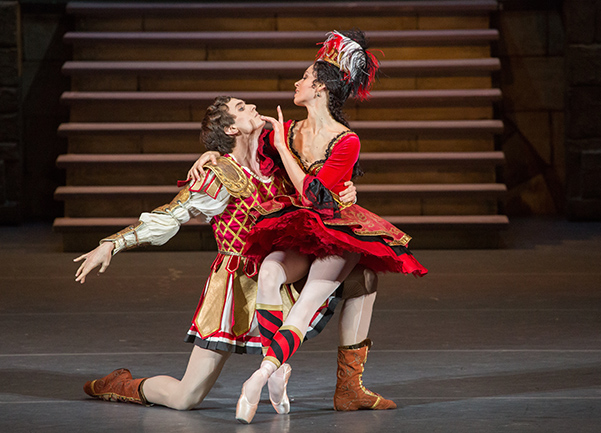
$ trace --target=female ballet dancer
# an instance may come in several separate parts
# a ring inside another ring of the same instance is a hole
[[[357,30],[344,33],[330,32],[314,62],[295,85],[294,104],[307,108],[308,118],[299,122],[289,121],[284,124],[282,112],[278,106],[278,119],[263,116],[273,127],[272,141],[275,152],[267,146],[259,149],[265,158],[262,165],[263,174],[278,165],[283,166],[296,190],[296,194],[280,196],[253,208],[257,221],[249,234],[245,255],[262,262],[258,277],[257,316],[266,354],[259,369],[244,383],[236,410],[236,418],[242,423],[251,423],[257,408],[262,388],[274,372],[298,349],[306,334],[311,317],[359,262],[376,272],[397,272],[423,276],[428,272],[413,256],[407,248],[410,237],[383,219],[355,204],[341,202],[339,195],[345,182],[358,172],[359,138],[351,131],[341,112],[342,106],[349,96],[366,98],[379,66],[374,56],[366,49],[365,34]],[[337,393],[341,389],[339,402],[335,399],[335,408],[350,410],[362,408],[385,409],[396,407],[394,403],[364,388],[361,381],[361,375],[371,341],[367,339],[339,353]],[[279,288],[281,284],[297,280],[308,273],[307,281],[298,299],[285,320],[281,312],[282,304]]]

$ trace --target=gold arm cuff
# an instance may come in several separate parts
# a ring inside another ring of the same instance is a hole
[[[138,234],[137,232],[144,222],[139,221],[137,225],[131,225],[112,235],[106,238],[101,239],[99,243],[111,242],[114,244],[114,248],[112,252],[113,256],[117,254],[118,252],[135,248],[141,246],[149,245],[146,243],[141,243],[139,240]],[[134,237],[134,242],[128,241],[128,237],[131,233]]]

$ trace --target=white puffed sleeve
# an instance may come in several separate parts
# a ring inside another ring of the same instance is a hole
[[[190,191],[190,186],[185,186],[170,204],[159,207],[151,212],[145,212],[140,215],[139,222],[136,226],[131,226],[107,238],[101,240],[101,242],[114,242],[113,254],[142,245],[163,245],[177,233],[181,225],[187,223],[191,218],[203,215],[205,222],[209,222],[213,217],[222,213],[229,203],[230,195],[225,188],[220,188],[213,198],[204,191]],[[214,175],[210,171],[207,175],[209,182]]]

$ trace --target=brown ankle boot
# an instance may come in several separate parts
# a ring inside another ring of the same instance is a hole
[[[129,370],[125,369],[118,369],[103,378],[86,382],[83,388],[85,393],[92,397],[98,398],[106,401],[125,402],[147,405],[149,404],[142,391],[142,384],[148,378],[133,379]]]
[[[351,411],[363,409],[380,410],[397,408],[396,404],[392,401],[384,398],[378,394],[372,392],[364,387],[362,381],[362,375],[363,373],[368,351],[372,344],[371,340],[367,339],[360,343],[350,346],[340,346],[338,349],[338,358],[337,381],[336,389],[334,397],[334,409],[338,411]]]

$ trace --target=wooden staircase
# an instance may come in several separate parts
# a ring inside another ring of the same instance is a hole
[[[87,250],[97,244],[97,240],[135,221],[138,215],[170,200],[177,191],[175,184],[203,150],[197,138],[205,108],[217,95],[230,94],[256,104],[261,112],[274,116],[277,104],[282,106],[286,118],[302,118],[305,112],[292,104],[293,84],[311,62],[326,31],[358,27],[365,31],[382,65],[382,75],[368,102],[347,102],[346,111],[362,142],[361,165],[368,174],[356,181],[360,203],[413,235],[412,248],[485,248],[498,246],[499,232],[509,224],[502,212],[502,202],[506,189],[497,175],[504,162],[503,153],[495,150],[494,137],[504,129],[501,121],[494,118],[494,106],[502,99],[501,91],[493,86],[493,77],[500,67],[499,59],[491,57],[491,46],[498,38],[497,30],[489,28],[489,15],[497,9],[496,1],[468,1],[417,1],[324,3],[69,3],[66,10],[75,17],[76,29],[64,35],[64,42],[73,45],[74,60],[65,63],[62,70],[72,78],[72,90],[63,94],[61,100],[71,108],[70,122],[59,126],[59,134],[69,137],[69,153],[58,158],[57,165],[67,171],[67,185],[56,189],[55,199],[65,201],[65,217],[56,219],[53,228],[63,234],[65,251]],[[196,220],[182,228],[193,235],[178,236],[169,243],[171,249],[213,249],[211,228]]]

